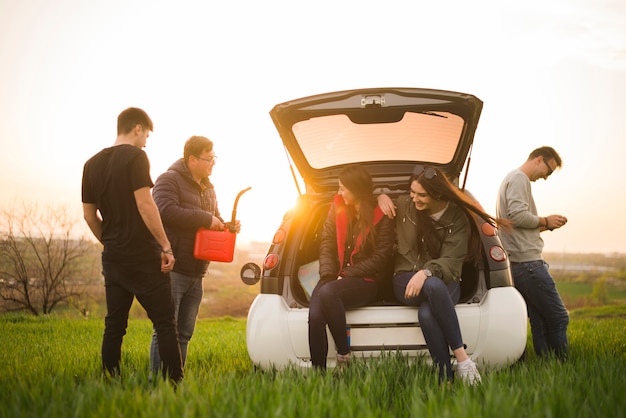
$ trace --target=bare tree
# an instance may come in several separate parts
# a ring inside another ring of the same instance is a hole
[[[98,279],[99,269],[94,265],[100,261],[94,255],[95,244],[88,241],[84,238],[77,238],[72,234],[76,224],[76,218],[72,219],[68,214],[66,207],[40,209],[37,205],[22,203],[22,207],[0,210],[0,300],[5,311],[15,311],[26,310],[35,315],[48,314],[62,302],[77,307],[84,289]]]

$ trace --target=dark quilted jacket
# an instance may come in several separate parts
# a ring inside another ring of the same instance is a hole
[[[194,258],[193,253],[196,232],[200,227],[209,228],[212,220],[213,215],[221,219],[219,212],[215,191],[208,178],[202,179],[202,185],[198,184],[193,178],[183,159],[180,159],[170,166],[168,170],[157,178],[153,191],[153,196],[158,208],[169,240],[174,251],[175,261],[174,272],[190,276],[203,276],[206,272],[209,262]]]

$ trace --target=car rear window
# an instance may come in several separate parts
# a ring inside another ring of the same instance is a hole
[[[427,161],[438,164],[446,164],[452,161],[464,128],[464,120],[456,114],[445,112],[426,112],[422,113],[406,112],[401,120],[396,122],[359,124],[351,121],[349,117],[343,114],[317,117],[295,123],[293,127],[293,132],[302,151],[311,167],[318,169],[344,164],[375,161]]]

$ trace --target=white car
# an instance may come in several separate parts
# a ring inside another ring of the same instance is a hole
[[[260,368],[283,368],[290,365],[311,367],[308,339],[308,295],[315,283],[321,229],[338,186],[337,175],[345,165],[355,163],[363,164],[372,176],[377,193],[385,193],[393,198],[408,193],[408,180],[416,164],[428,164],[442,168],[459,186],[459,178],[468,158],[483,102],[472,95],[446,91],[410,88],[374,88],[336,92],[298,99],[276,105],[269,113],[301,178],[299,182],[294,171],[294,181],[305,185],[295,206],[286,213],[272,241],[262,267],[250,262],[242,267],[241,277],[248,285],[261,281],[261,290],[249,309],[246,336],[248,352],[253,363]],[[527,335],[527,312],[525,302],[513,285],[508,259],[495,229],[479,219],[483,253],[479,268],[468,264],[463,269],[460,301],[456,306],[463,339],[470,357],[484,369],[498,369],[516,362],[524,354]],[[346,312],[350,345],[353,356],[378,356],[385,351],[399,351],[408,357],[429,356],[418,320],[417,308],[404,306],[395,300],[391,289],[392,265],[389,269],[389,288],[382,290],[377,303]],[[335,365],[336,351],[329,333],[328,368]],[[490,167],[472,167],[479,170]]]

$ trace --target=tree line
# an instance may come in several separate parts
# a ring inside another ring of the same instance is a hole
[[[43,208],[35,204],[24,203],[0,210],[0,311],[6,312],[17,311],[26,311],[35,315],[48,314],[60,306],[71,306],[79,310],[84,315],[88,314],[87,310],[90,286],[102,284],[101,264],[99,255],[101,251],[100,244],[75,235],[78,220],[76,216],[71,216],[64,206]]]
[[[78,225],[83,219],[69,213],[65,206],[45,207],[24,203],[0,210],[0,312],[25,311],[37,316],[50,313],[58,307],[70,307],[78,310],[82,315],[87,316],[90,308],[102,302],[103,280],[101,265],[101,244],[77,235]],[[610,267],[611,272],[582,272],[570,270],[555,273],[555,279],[562,281],[588,282],[594,284],[594,292],[604,289],[606,284],[624,283],[626,272],[626,256],[622,254],[568,254],[546,253],[546,260],[550,262],[572,264],[584,264]],[[217,263],[211,267],[213,281],[220,281],[220,286],[225,287],[219,276],[228,276],[226,282],[240,292],[237,263],[227,264]]]

